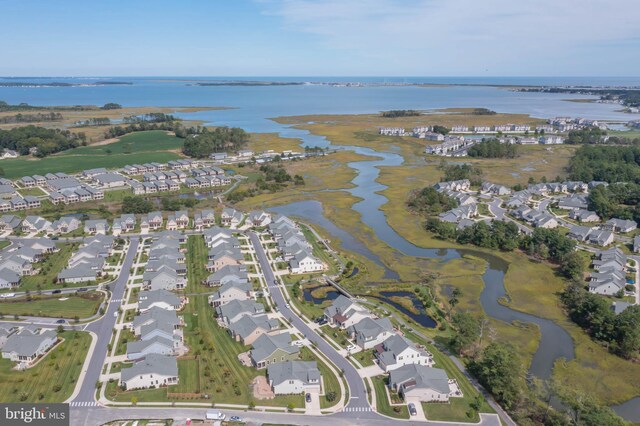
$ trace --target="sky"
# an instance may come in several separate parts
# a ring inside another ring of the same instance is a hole
[[[638,76],[640,72],[640,1],[636,0],[179,0],[103,0],[99,2],[82,0],[0,0],[0,75],[5,76]]]

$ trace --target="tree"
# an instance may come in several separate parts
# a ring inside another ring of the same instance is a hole
[[[143,214],[151,212],[154,208],[153,203],[141,197],[133,196],[128,196],[123,199],[122,205],[121,209],[122,213],[131,214]]]
[[[480,335],[480,325],[478,320],[471,314],[467,312],[456,312],[452,318],[452,324],[455,331],[450,341],[451,346],[458,354],[467,349],[468,349],[471,344],[477,341]]]
[[[107,104],[103,105],[102,109],[105,110],[121,109],[123,107],[119,104],[115,103],[105,103]]]
[[[585,258],[577,251],[574,251],[569,253],[564,256],[561,265],[561,271],[566,277],[571,278],[578,278],[582,277],[583,272],[587,266]]]
[[[471,362],[469,366],[470,371],[480,382],[495,398],[499,402],[508,410],[516,406],[522,398],[523,384],[522,378],[523,374],[523,368],[519,356],[512,346],[505,344],[493,342],[483,350],[481,360]]]

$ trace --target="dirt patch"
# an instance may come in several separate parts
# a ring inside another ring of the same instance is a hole
[[[267,381],[266,377],[262,376],[258,376],[252,381],[253,393],[253,397],[258,400],[269,399],[274,399],[275,395]]]
[[[238,359],[242,365],[249,367],[252,367],[252,363],[249,352],[245,352],[238,355]]]

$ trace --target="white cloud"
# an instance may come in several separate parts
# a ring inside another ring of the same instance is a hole
[[[579,63],[588,65],[590,48],[603,59],[618,59],[624,50],[614,46],[629,44],[636,45],[640,32],[640,4],[635,0],[361,0],[293,0],[277,1],[261,0],[264,13],[281,18],[284,28],[316,36],[319,47],[352,52],[354,59],[385,59],[393,61],[413,61],[418,70],[422,64],[429,69],[434,69],[433,59],[449,62],[450,67],[463,69],[470,60],[482,67],[500,66],[504,69],[516,69],[515,61],[526,65],[533,71],[545,69],[552,74],[554,67]],[[540,64],[546,58],[550,63]]]

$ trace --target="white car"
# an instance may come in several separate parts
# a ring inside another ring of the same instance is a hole
[[[349,344],[351,345],[347,346],[346,350],[349,352],[354,351],[357,349],[357,346],[353,344]]]
[[[299,347],[304,346],[304,342],[301,340],[297,340],[292,342],[292,345]]]

